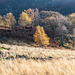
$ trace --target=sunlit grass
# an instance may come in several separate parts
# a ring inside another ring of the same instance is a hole
[[[4,55],[4,58],[11,57],[13,57],[14,58],[13,60],[9,59],[11,60],[5,60],[7,59],[0,58],[0,75],[75,75],[75,51],[73,50],[67,49],[61,48],[63,49],[53,48],[47,49],[36,47],[28,47],[24,45],[22,46],[15,45],[5,44],[1,44],[0,42],[0,48],[4,48],[5,49],[0,49],[0,51],[3,57]],[[40,57],[44,58],[51,57],[53,58],[50,60],[34,60],[30,58],[35,58],[33,57],[38,58],[42,58]],[[27,60],[24,58],[15,58],[15,57],[14,54],[17,55],[18,55],[22,56],[23,55],[31,59],[27,59]]]
[[[13,60],[7,60],[3,61],[5,60],[0,61],[0,74],[3,75],[75,75],[75,61],[73,58],[72,60],[62,59],[56,60],[54,59],[50,61],[40,61],[30,60],[20,59],[17,59]]]

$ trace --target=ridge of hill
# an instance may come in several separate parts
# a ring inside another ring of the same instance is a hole
[[[21,12],[25,9],[32,8],[34,9],[37,8],[40,10],[51,10],[59,12],[65,15],[69,14],[73,12],[75,12],[75,7],[74,9],[75,5],[75,0],[66,0],[64,4],[64,0],[0,0],[0,14],[3,15],[9,12],[11,12],[16,16],[18,17]],[[63,10],[64,10],[64,11],[63,12]]]

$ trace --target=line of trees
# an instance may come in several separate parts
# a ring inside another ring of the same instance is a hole
[[[63,46],[64,41],[62,41],[66,38],[67,41],[69,41],[69,37],[68,39],[67,34],[73,34],[73,30],[75,27],[75,13],[73,13],[67,16],[63,16],[63,15],[57,12],[49,11],[42,11],[38,12],[40,11],[36,8],[37,9],[33,9],[29,8],[28,10],[25,10],[21,13],[18,21],[16,21],[15,17],[12,12],[5,14],[7,15],[0,16],[0,26],[11,26],[16,25],[17,22],[20,26],[21,26],[25,28],[27,26],[37,26],[39,24],[41,26],[43,26],[42,31],[43,29],[44,28],[46,32],[50,38],[54,39],[58,37],[60,38],[56,40],[59,41],[62,46]]]
[[[70,28],[72,32],[72,25],[74,29],[75,27],[75,22],[74,24],[75,18],[75,13],[73,13],[67,16],[66,17],[57,12],[49,11],[42,11],[38,12],[40,11],[36,8],[37,9],[33,9],[29,8],[28,10],[25,10],[21,13],[18,21],[16,21],[15,16],[14,17],[13,13],[9,12],[11,13],[6,13],[8,14],[1,16],[0,14],[0,26],[5,25],[5,26],[9,26],[16,25],[17,22],[20,26],[25,26],[23,27],[28,26],[34,25],[35,26],[39,24],[46,28],[48,27],[46,26],[50,26],[50,28],[49,29],[54,31],[54,29],[58,28],[56,27],[61,27],[63,29],[64,27],[65,30],[68,29],[70,30]]]
[[[35,24],[36,24],[40,23],[38,22],[40,18],[40,13],[38,9],[36,8],[35,10],[30,8],[27,10],[25,10],[21,13],[18,21],[16,21],[15,16],[14,17],[13,13],[9,12],[11,13],[6,13],[8,14],[1,16],[0,14],[0,26],[12,26],[18,24],[21,26],[23,26],[25,29],[25,26],[31,26]]]

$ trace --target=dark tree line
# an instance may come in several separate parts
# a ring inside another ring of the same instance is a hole
[[[37,9],[33,9],[29,8],[28,10],[24,10],[20,15],[18,19],[18,21],[16,21],[15,17],[12,12],[5,14],[7,15],[0,16],[0,26],[4,26],[2,25],[7,26],[14,26],[12,25],[16,26],[16,24],[19,24],[20,26],[26,28],[24,27],[31,26],[37,26],[39,23],[39,25],[44,27],[45,30],[49,37],[53,39],[58,38],[57,41],[58,41],[61,43],[59,44],[63,46],[63,42],[65,42],[62,40],[67,39],[65,40],[69,41],[69,39],[67,35],[69,35],[73,34],[73,30],[75,27],[75,22],[74,24],[75,18],[75,13],[73,13],[67,16],[63,16],[63,15],[57,12],[49,11],[42,11],[38,12],[40,11],[36,8]]]

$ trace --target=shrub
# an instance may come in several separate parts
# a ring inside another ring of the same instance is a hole
[[[3,26],[4,24],[3,18],[0,14],[0,26]]]
[[[34,42],[36,42],[36,44],[45,46],[49,45],[49,39],[50,39],[47,35],[46,33],[45,35],[45,32],[43,28],[44,27],[40,27],[39,24],[36,28],[36,31],[34,35]]]

